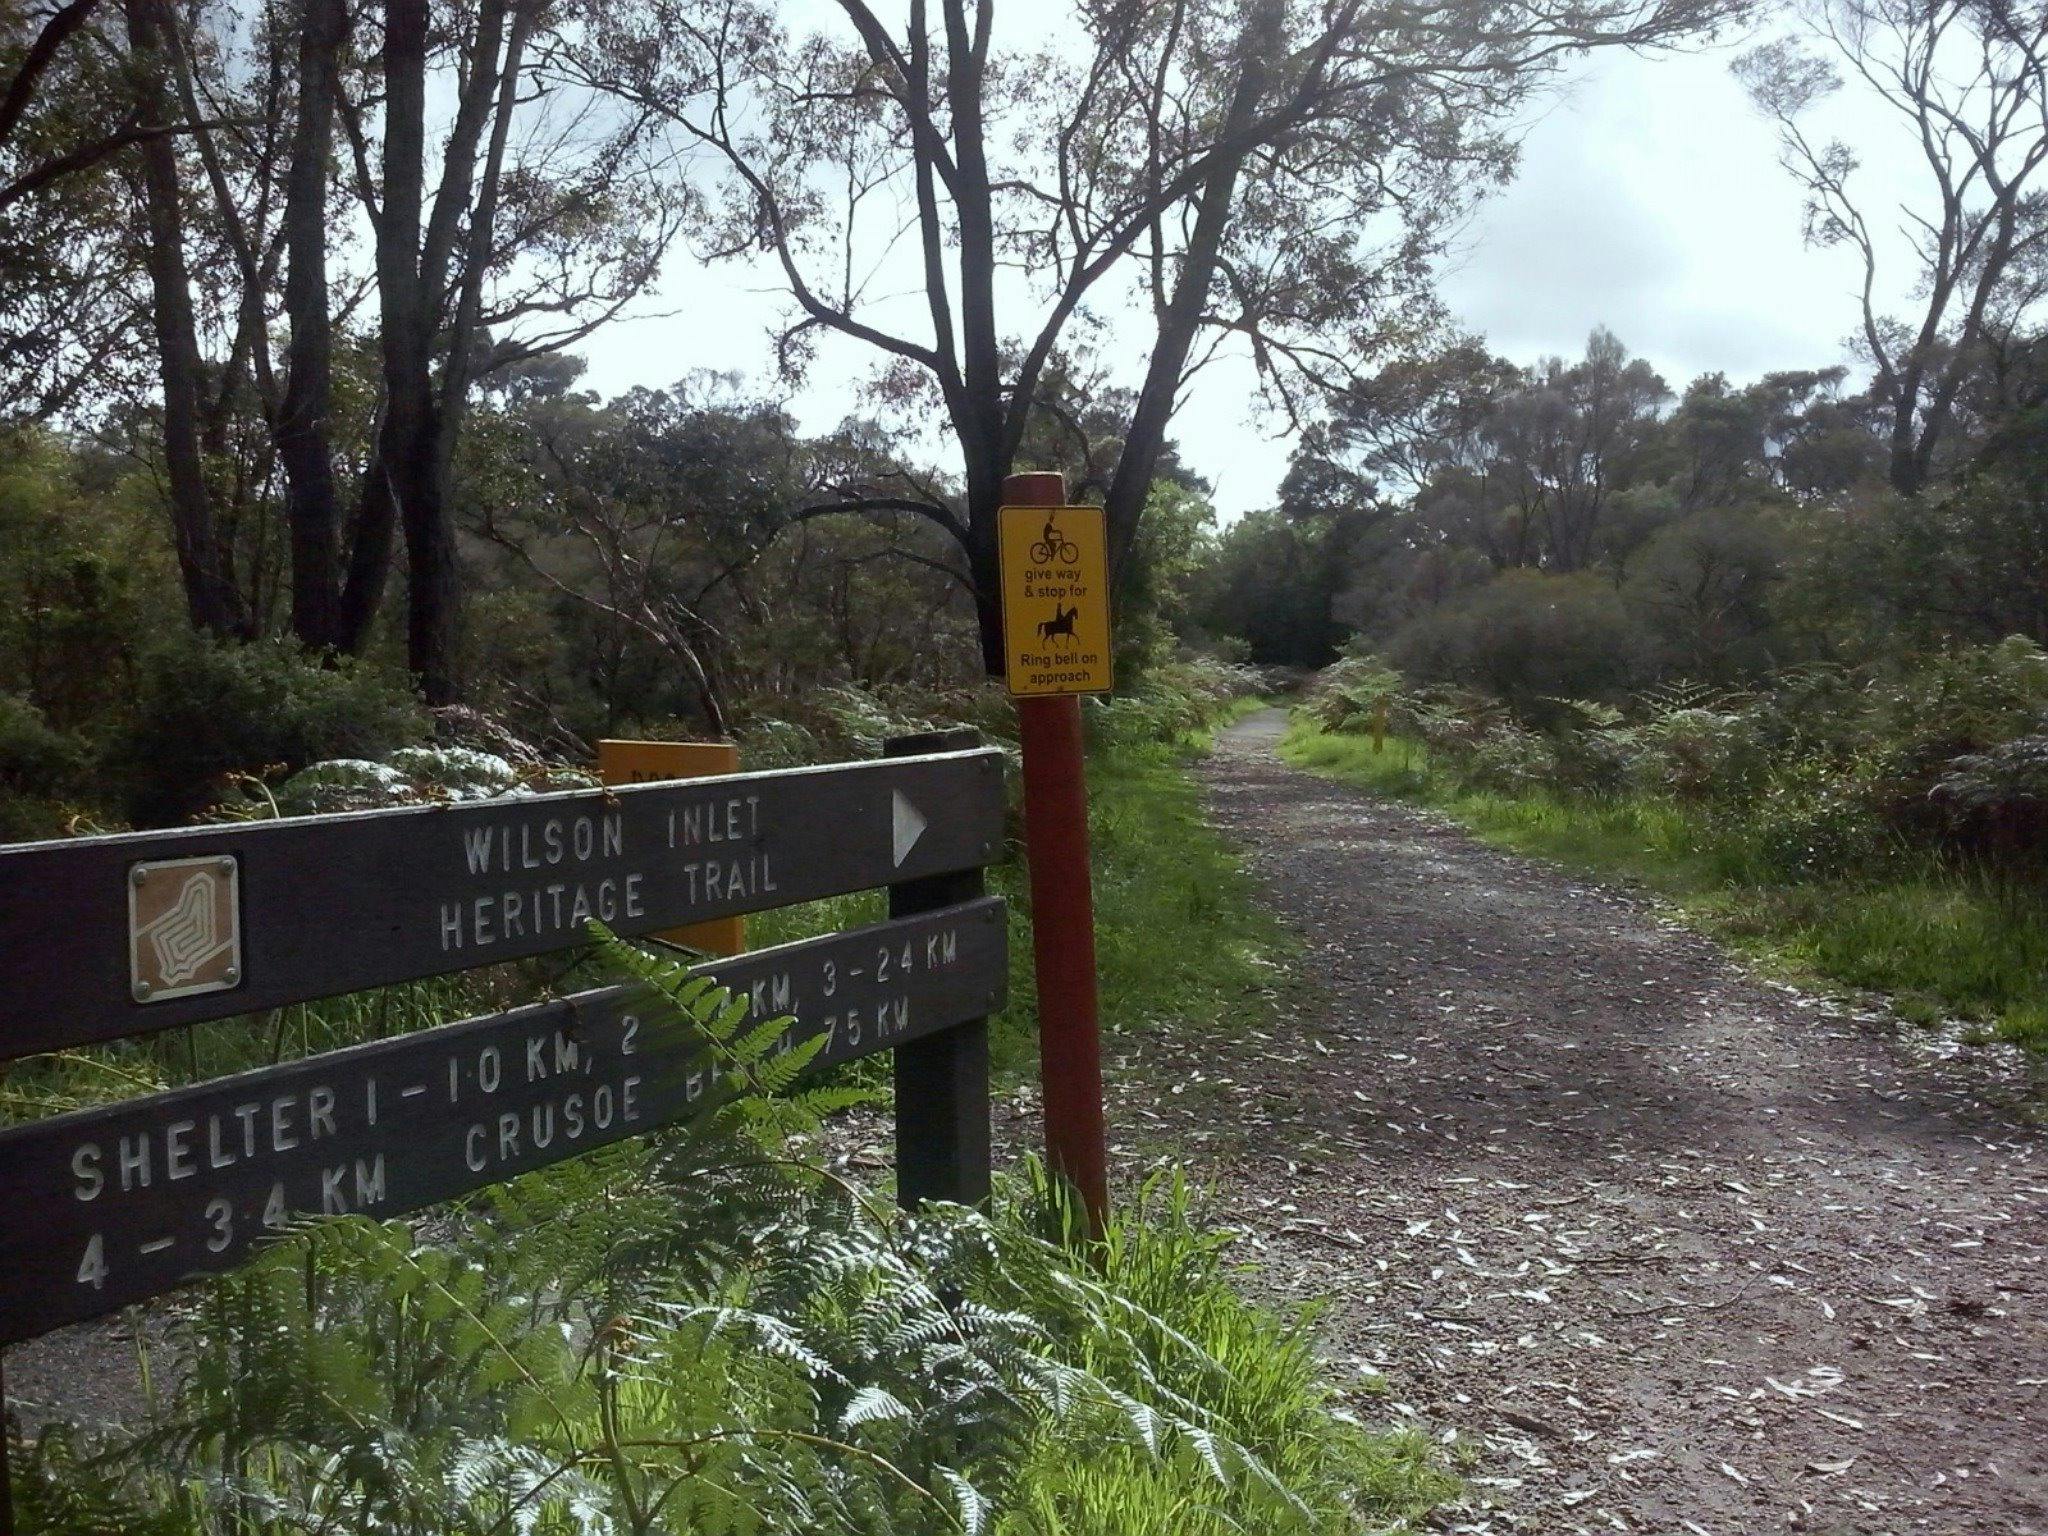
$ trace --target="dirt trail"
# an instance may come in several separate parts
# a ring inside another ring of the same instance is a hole
[[[1890,1026],[1760,980],[1638,899],[1483,846],[1445,823],[1283,766],[1272,752],[1281,717],[1268,712],[1229,731],[1203,772],[1216,822],[1240,845],[1274,906],[1307,940],[1306,985],[1234,1039],[1132,1044],[1147,1066],[1125,1077],[1125,1128],[1184,1146],[1262,1240],[1269,1276],[1292,1292],[1332,1298],[1327,1334],[1341,1366],[1384,1374],[1390,1399],[1430,1432],[1473,1447],[1472,1503],[1443,1522],[1453,1531],[2048,1533],[2048,1172],[2041,1116],[2012,1058],[1990,1051],[1946,1061]]]

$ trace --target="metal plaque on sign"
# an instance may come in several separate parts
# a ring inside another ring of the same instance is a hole
[[[238,863],[232,856],[215,855],[136,863],[130,867],[128,885],[130,984],[136,1002],[155,1003],[198,994],[230,990],[240,984],[242,973]]]

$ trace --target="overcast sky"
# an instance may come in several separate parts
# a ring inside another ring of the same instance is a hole
[[[1850,360],[1844,342],[1856,322],[1854,264],[1847,253],[1803,247],[1799,194],[1778,163],[1774,134],[1751,107],[1727,68],[1740,44],[1679,56],[1606,55],[1573,71],[1528,128],[1518,178],[1479,211],[1441,275],[1442,293],[1459,321],[1516,362],[1579,353],[1591,328],[1604,324],[1678,388],[1698,373],[1720,369],[1739,382],[1766,371]],[[664,280],[660,315],[624,322],[601,334],[590,350],[588,385],[608,394],[635,384],[666,385],[695,367],[735,367],[761,374],[765,335],[784,302],[766,276],[730,266],[706,272],[682,256]],[[1290,448],[1278,425],[1255,415],[1249,365],[1220,365],[1199,377],[1173,429],[1187,459],[1215,484],[1217,505],[1227,518],[1272,502]],[[807,428],[827,429],[855,407],[864,357],[828,355],[794,405]],[[1897,131],[1880,108],[1847,96],[1831,106],[1828,128],[1867,148]],[[1907,183],[1883,184],[1888,156],[1875,155],[1860,176],[1872,191],[1898,194]]]

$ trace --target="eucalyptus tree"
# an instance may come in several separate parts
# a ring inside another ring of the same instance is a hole
[[[808,524],[779,539],[785,515],[830,462],[844,474],[870,446],[857,424],[820,439],[805,439],[780,404],[739,393],[733,376],[699,374],[665,390],[635,389],[605,403],[523,369],[514,387],[480,415],[460,483],[467,525],[510,557],[494,589],[538,591],[548,599],[586,711],[601,704],[607,732],[629,715],[687,714],[716,734],[729,730],[734,700],[795,702],[833,683],[956,682],[958,652],[934,641],[967,623],[950,549],[928,525],[907,514],[883,514],[868,522]],[[533,678],[520,678],[515,691],[530,695]]]
[[[96,55],[92,24],[104,0],[42,0],[41,4],[12,2],[0,11],[0,211],[93,168],[131,146],[187,131],[184,123],[108,96],[105,58]],[[68,113],[71,120],[54,133],[49,117]]]
[[[1582,359],[1546,358],[1525,369],[1491,354],[1477,338],[1461,338],[1443,349],[1397,360],[1343,392],[1326,430],[1309,437],[1297,473],[1320,460],[1319,480],[1335,484],[1349,474],[1384,477],[1393,488],[1412,490],[1411,514],[1432,540],[1478,549],[1497,570],[1538,566],[1559,571],[1583,570],[1599,556],[1614,494],[1653,469],[1669,389],[1655,371],[1604,328],[1595,329]]]
[[[460,581],[449,488],[454,456],[476,386],[497,370],[580,342],[643,291],[682,218],[687,189],[656,171],[644,116],[567,82],[549,61],[562,44],[562,9],[546,0],[279,0],[252,6],[233,0],[106,0],[78,25],[77,64],[105,60],[120,119],[167,129],[135,135],[105,162],[127,177],[134,211],[130,235],[145,281],[161,477],[195,624],[237,634],[265,626],[248,557],[227,534],[221,444],[239,435],[257,443],[243,481],[284,526],[292,631],[310,647],[360,652],[378,618],[401,535],[406,555],[407,655],[430,701],[453,696]]]
[[[942,474],[906,462],[893,477],[833,487],[807,511],[908,510],[937,524],[963,548],[978,595],[985,653],[997,646],[995,512],[1056,358],[1091,342],[1128,360],[1130,403],[1104,494],[1115,557],[1128,556],[1174,412],[1191,378],[1233,350],[1251,357],[1271,405],[1299,416],[1367,359],[1412,338],[1429,320],[1428,268],[1461,210],[1512,168],[1512,116],[1563,59],[1594,46],[1670,43],[1717,23],[1737,0],[1423,0],[1079,0],[1053,11],[1019,5],[1000,30],[996,0],[908,0],[887,14],[863,0],[841,0],[814,26],[789,24],[757,0],[654,0],[638,7],[587,5],[578,54],[587,79],[662,119],[719,172],[713,256],[765,264],[791,303],[778,357],[799,373],[828,337],[866,350],[881,397],[934,428],[947,450]]]
[[[2048,187],[2040,175],[2048,153],[2048,7],[2035,0],[1806,0],[1795,11],[1799,29],[1745,54],[1736,69],[1757,107],[1777,126],[1784,164],[1806,194],[1805,232],[1815,245],[1849,247],[1859,264],[1860,342],[1875,373],[1873,391],[1885,409],[1890,483],[1908,495],[1926,488],[1976,380],[2023,373],[2015,354],[2037,346],[2048,288]],[[1899,163],[1912,165],[1917,194],[1898,208],[1898,236],[1855,179],[1862,158],[1856,145],[1819,136],[1812,118],[1846,83],[1900,118]],[[1899,312],[1893,294],[1910,294]]]
[[[102,0],[0,4],[0,425],[40,422],[73,414],[133,377],[129,357],[139,317],[134,246],[124,238],[120,185],[110,162],[161,124],[138,123],[129,112],[107,111],[121,84],[87,29]]]

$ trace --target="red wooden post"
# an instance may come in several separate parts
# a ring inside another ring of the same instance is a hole
[[[1080,705],[1075,696],[1041,696],[1016,699],[1020,728],[1047,1156],[1051,1168],[1079,1193],[1093,1235],[1101,1235],[1108,1217],[1108,1198],[1097,978]],[[1004,482],[1004,505],[1061,506],[1066,500],[1063,475],[1050,472],[1012,474]]]

